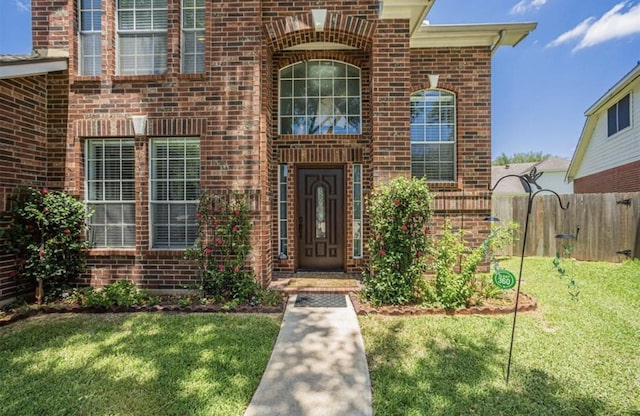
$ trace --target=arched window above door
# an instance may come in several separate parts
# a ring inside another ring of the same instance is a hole
[[[279,73],[279,133],[284,135],[361,134],[361,81],[359,68],[349,64],[332,60],[310,60],[292,64],[281,69]]]

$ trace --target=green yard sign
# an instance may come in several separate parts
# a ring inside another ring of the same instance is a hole
[[[504,290],[511,289],[516,286],[516,279],[515,275],[511,272],[504,269],[500,269],[494,273],[492,279],[495,285],[500,288]]]

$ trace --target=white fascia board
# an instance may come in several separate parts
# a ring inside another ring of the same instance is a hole
[[[380,10],[379,18],[383,20],[386,19],[409,19],[410,29],[410,34],[413,35],[419,30],[432,7],[436,0],[380,0],[381,7]]]
[[[26,61],[22,63],[13,63],[5,65],[0,65],[0,79],[15,78],[39,75],[56,71],[62,71],[68,69],[68,63],[66,58],[58,60],[36,61]]]
[[[599,111],[604,106],[615,99],[622,98],[617,96],[627,92],[627,90],[631,90],[636,81],[640,81],[640,62],[634,68],[612,87],[590,107],[586,110],[585,115],[589,116]]]
[[[494,47],[506,45],[509,46],[515,46],[537,27],[537,23],[532,22],[528,23],[481,24],[455,25],[422,25],[416,33],[411,37],[411,48],[458,47],[464,47],[479,46]]]

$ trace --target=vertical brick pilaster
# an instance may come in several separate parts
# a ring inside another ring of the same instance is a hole
[[[410,103],[409,99],[410,81],[409,21],[405,20],[385,20],[379,22],[373,41],[371,60],[372,117],[371,164],[373,171],[373,179],[374,185],[388,180],[399,175],[410,176],[410,124],[409,115]]]

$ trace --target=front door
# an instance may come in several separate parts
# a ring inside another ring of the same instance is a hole
[[[344,270],[344,187],[343,170],[339,168],[326,169],[322,168],[302,168],[297,170],[297,209],[298,215],[296,227],[297,236],[298,270],[331,270],[340,271]]]

